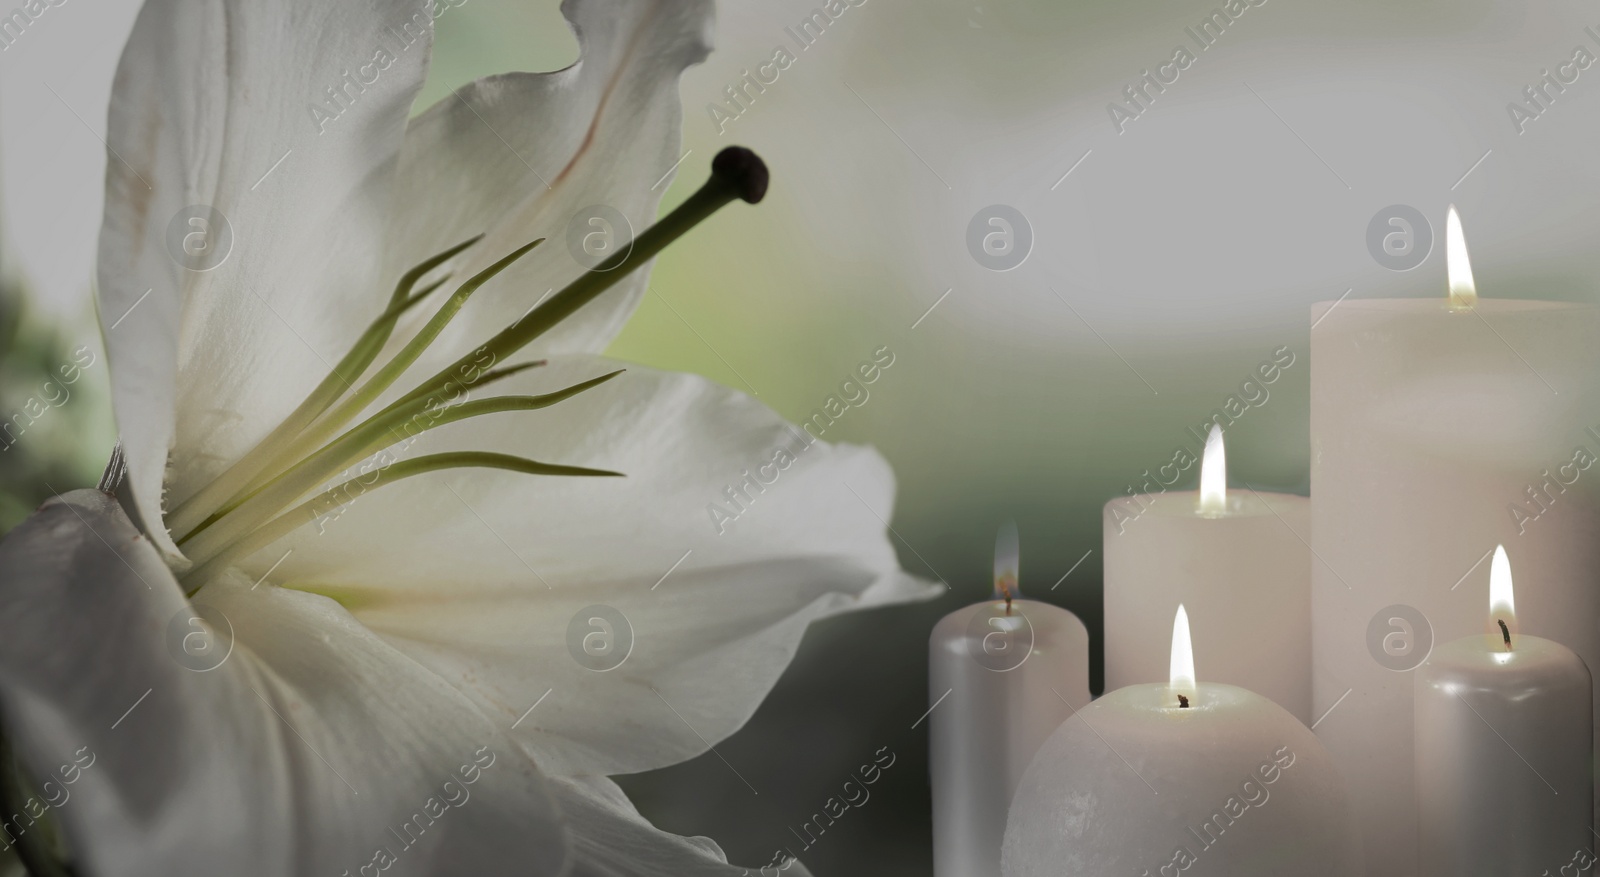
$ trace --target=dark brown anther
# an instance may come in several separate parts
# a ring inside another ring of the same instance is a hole
[[[742,200],[753,204],[761,201],[768,187],[769,173],[764,161],[753,151],[744,147],[732,146],[724,149],[715,156],[712,165],[713,175],[729,183]]]

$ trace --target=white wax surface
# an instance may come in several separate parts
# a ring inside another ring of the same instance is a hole
[[[1311,435],[1314,708],[1318,734],[1344,769],[1364,835],[1371,877],[1415,875],[1417,840],[1413,769],[1413,683],[1409,671],[1426,656],[1427,635],[1438,644],[1484,632],[1489,553],[1502,542],[1512,561],[1520,626],[1569,646],[1592,667],[1600,661],[1600,465],[1585,470],[1569,464],[1579,446],[1600,454],[1600,442],[1587,428],[1600,428],[1600,309],[1586,305],[1482,299],[1474,309],[1454,313],[1439,300],[1346,300],[1329,310],[1326,303],[1312,308]],[[1396,636],[1398,672],[1381,664],[1369,644],[1368,623],[1394,604],[1412,607],[1428,620],[1413,649],[1406,651],[1404,631],[1381,618],[1376,623]],[[1525,488],[1544,484],[1544,471],[1573,483],[1552,488],[1546,512],[1529,500]],[[1514,506],[1540,513],[1519,524],[1510,514]]]
[[[1432,877],[1478,874],[1517,877],[1589,870],[1572,867],[1576,857],[1592,850],[1593,790],[1589,764],[1592,750],[1592,680],[1586,665],[1570,650],[1546,639],[1517,635],[1508,653],[1499,634],[1466,637],[1438,647],[1415,674],[1415,742],[1421,875]]]
[[[1172,619],[1180,602],[1187,607],[1197,670],[1204,679],[1241,686],[1275,701],[1304,723],[1311,723],[1310,500],[1298,496],[1230,489],[1225,512],[1205,515],[1197,511],[1198,493],[1187,491],[1113,499],[1104,508],[1104,599],[1107,690],[1168,679]]]
[[[938,703],[929,716],[930,769],[933,797],[933,828],[936,877],[998,877],[1000,848],[1008,805],[1025,768],[1041,743],[1077,708],[1083,708],[1090,700],[1088,681],[1088,631],[1075,615],[1058,607],[1033,600],[1015,600],[1011,612],[1027,619],[1032,631],[1030,650],[1025,632],[1006,624],[1012,636],[989,639],[989,651],[982,661],[972,655],[984,649],[984,638],[999,631],[986,619],[1004,614],[1004,601],[987,601],[951,612],[936,625],[930,638],[930,704]],[[1029,649],[1008,658],[1005,649]]]
[[[1137,877],[1182,874],[1186,877],[1277,877],[1290,874],[1350,877],[1359,873],[1358,841],[1339,773],[1314,735],[1282,708],[1242,688],[1201,682],[1189,709],[1178,709],[1167,684],[1134,685],[1106,695],[1061,725],[1040,749],[1013,798],[1003,848],[1004,877]]]

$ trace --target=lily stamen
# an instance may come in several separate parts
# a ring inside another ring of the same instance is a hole
[[[417,360],[450,323],[477,289],[543,242],[542,237],[517,249],[463,283],[405,346],[370,379],[293,440],[279,456],[279,460],[293,461],[317,448],[374,402]],[[269,473],[263,471],[252,486],[258,486]]]
[[[378,373],[356,390],[351,384],[370,365],[388,339],[388,331],[376,332],[382,326],[392,327],[394,319],[422,295],[401,299],[399,287],[390,307],[311,397],[323,402],[321,413],[294,434],[285,436],[288,445],[255,466],[254,475],[202,521],[191,524],[190,516],[175,512],[172,532],[180,532],[180,524],[189,528],[177,541],[182,544],[223,514],[247,500],[329,439],[335,432],[384,392],[443,330],[476,289],[544,240],[540,239],[525,245],[463,283],[421,330]],[[405,276],[411,281],[479,239],[482,235],[416,267]],[[342,404],[338,401],[347,392],[351,393]],[[352,358],[357,360],[346,370],[345,366]]]
[[[192,561],[203,564],[231,542],[263,523],[291,502],[373,454],[435,428],[472,417],[501,412],[535,410],[548,407],[604,383],[622,373],[621,369],[549,394],[534,396],[510,396],[445,404],[431,398],[392,411],[388,409],[352,429],[279,476],[257,495],[250,497],[230,512],[217,516],[179,542]],[[522,369],[503,370],[508,375]],[[208,525],[227,522],[214,529]]]
[[[629,248],[624,248],[486,342],[479,350],[486,350],[497,361],[510,356],[597,297],[638,266],[651,259],[671,243],[735,199],[757,204],[765,195],[769,173],[758,155],[744,147],[729,147],[718,153],[712,164],[712,176],[696,192],[656,224],[645,230]],[[461,358],[428,379],[394,405],[428,395],[459,379],[462,369],[471,365],[474,354]]]
[[[482,239],[481,233],[428,259],[409,270],[397,283],[388,305],[329,374],[285,420],[243,457],[189,498],[172,510],[167,526],[172,533],[181,534],[193,529],[271,463],[274,451],[285,442],[299,435],[341,397],[377,357],[389,339],[400,317],[448,280],[447,275],[413,294],[412,290],[421,278]]]
[[[458,452],[426,455],[409,460],[397,462],[380,470],[376,483],[363,483],[360,476],[347,480],[283,514],[229,546],[213,558],[197,565],[181,580],[199,582],[195,587],[184,590],[191,597],[214,573],[221,572],[228,565],[280,539],[302,526],[312,523],[343,504],[353,501],[371,490],[416,475],[451,468],[491,468],[536,475],[605,477],[624,477],[622,472],[544,463],[510,455],[485,452]]]
[[[409,437],[401,427],[426,412],[430,420],[420,431],[481,414],[546,407],[610,380],[616,372],[543,396],[456,403],[463,393],[528,366],[490,370],[592,300],[735,198],[754,204],[763,198],[768,181],[765,165],[749,150],[733,146],[716,155],[708,182],[664,218],[643,232],[627,249],[616,254],[405,395],[337,437],[336,433],[387,390],[425,352],[477,288],[543,241],[539,239],[511,253],[462,284],[431,319],[382,369],[353,391],[338,368],[295,413],[320,405],[315,414],[291,431],[287,422],[272,433],[288,446],[275,453],[261,450],[271,443],[264,442],[250,453],[251,467],[230,467],[226,495],[216,481],[202,490],[207,503],[185,503],[179,542],[196,566],[186,578],[205,584],[200,573],[243,557],[306,521],[285,521],[309,504],[283,515],[279,513],[336,474],[376,452]],[[514,467],[496,455],[460,454],[419,458],[409,463],[446,456],[456,460],[496,459],[486,465],[534,474],[565,475],[619,474],[512,458]],[[400,470],[406,475],[478,463],[458,463]],[[364,371],[377,354],[345,357]],[[410,302],[397,288],[394,301]],[[389,318],[394,303],[373,327]],[[406,276],[421,279],[416,269]],[[338,378],[327,394],[318,395]]]

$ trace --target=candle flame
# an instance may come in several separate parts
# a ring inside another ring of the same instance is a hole
[[[1011,601],[1019,596],[1018,577],[1020,554],[1018,529],[1014,521],[1007,521],[997,530],[994,558],[994,598],[1006,600],[1008,611]]]
[[[1512,576],[1508,558],[1503,546],[1497,546],[1491,563],[1490,574],[1490,622],[1495,634],[1502,635],[1508,640],[1516,627],[1516,622]]]
[[[1189,620],[1185,607],[1180,603],[1175,617],[1172,640],[1170,671],[1170,689],[1177,698],[1193,699],[1196,693],[1196,678]]]
[[[1470,308],[1476,304],[1477,295],[1459,215],[1453,204],[1448,209],[1446,223],[1446,262],[1449,303],[1452,308]]]
[[[1204,447],[1201,466],[1198,508],[1202,513],[1219,514],[1226,510],[1226,463],[1225,450],[1222,432],[1219,426],[1213,422]]]

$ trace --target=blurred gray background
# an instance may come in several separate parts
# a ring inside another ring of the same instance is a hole
[[[896,362],[827,437],[877,445],[897,470],[901,491],[892,524],[905,568],[953,586],[939,602],[841,618],[813,627],[794,665],[746,728],[705,758],[622,781],[644,812],[668,831],[711,836],[752,869],[789,847],[818,874],[926,875],[931,867],[925,728],[927,632],[940,615],[987,593],[995,526],[1008,517],[1021,525],[1023,591],[1076,611],[1100,639],[1100,506],[1197,441],[1186,428],[1206,420],[1276,348],[1288,346],[1297,360],[1228,433],[1233,482],[1303,492],[1307,482],[1308,305],[1320,299],[1444,295],[1443,216],[1448,203],[1460,205],[1481,295],[1593,300],[1600,72],[1569,65],[1579,47],[1600,58],[1600,11],[1579,2],[1264,2],[1244,9],[1204,51],[1186,32],[1210,16],[1214,2],[868,0],[845,11],[806,49],[790,36],[816,2],[723,3],[713,57],[683,79],[685,169],[664,204],[685,198],[715,150],[734,142],[755,147],[774,169],[773,191],[759,210],[725,214],[659,259],[651,294],[610,353],[661,368],[698,372],[751,393],[795,421],[807,417],[874,348],[889,346]],[[53,9],[0,58],[0,149],[9,270],[23,266],[28,297],[6,299],[0,410],[19,408],[54,350],[99,344],[86,302],[103,164],[101,134],[111,71],[137,5],[131,0],[77,0]],[[568,64],[577,52],[552,0],[472,0],[441,18],[434,68],[420,108],[479,75]],[[94,477],[111,441],[101,361],[52,417],[63,438],[0,455],[6,527],[29,507],[45,478],[79,487]],[[1004,273],[981,266],[966,243],[969,222],[997,203],[1022,213],[1034,238],[1026,260]],[[1429,220],[1435,245],[1407,271],[1381,266],[1368,244],[1368,226],[1394,204],[1413,207]],[[793,831],[884,745],[897,757],[871,797],[804,851]],[[1194,61],[1120,129],[1107,107],[1184,45]],[[736,115],[722,92],[783,46],[796,60]],[[1537,118],[1515,123],[1507,106],[1561,64],[1578,75]]]

